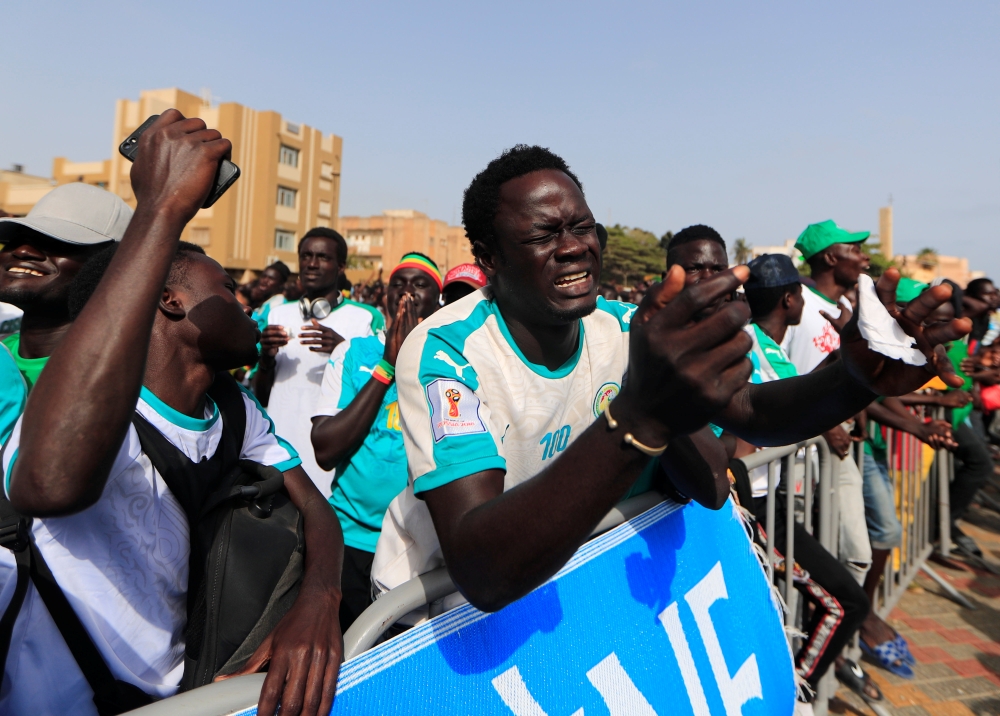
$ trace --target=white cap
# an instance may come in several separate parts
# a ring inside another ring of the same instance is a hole
[[[81,245],[89,245],[121,240],[133,215],[133,211],[119,196],[100,188],[83,183],[71,183],[57,187],[40,199],[24,218],[0,218],[0,243],[4,242],[6,235],[14,228],[5,224],[19,224],[63,242]]]

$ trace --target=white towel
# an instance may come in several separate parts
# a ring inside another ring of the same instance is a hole
[[[924,354],[915,347],[916,340],[907,334],[903,329],[892,317],[878,298],[872,278],[862,273],[859,278],[858,289],[858,326],[861,334],[867,341],[871,349],[890,358],[901,360],[910,365],[919,366],[926,365],[927,360]]]

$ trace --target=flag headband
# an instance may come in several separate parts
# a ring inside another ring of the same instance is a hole
[[[443,283],[440,271],[435,263],[429,259],[419,254],[411,253],[403,256],[399,264],[395,266],[390,274],[390,280],[397,271],[407,268],[416,268],[430,275],[434,280],[441,291]]]

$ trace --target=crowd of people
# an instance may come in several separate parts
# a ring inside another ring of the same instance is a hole
[[[0,299],[24,312],[0,351],[0,435],[3,439],[0,549],[0,712],[113,714],[222,678],[267,669],[258,713],[327,714],[333,701],[344,632],[379,594],[445,564],[459,590],[443,608],[467,601],[484,610],[499,610],[550,579],[578,549],[608,510],[631,495],[655,489],[673,501],[720,509],[732,499],[765,522],[767,474],[740,474],[738,458],[759,449],[823,435],[837,458],[841,512],[839,560],[796,523],[796,583],[813,614],[795,663],[800,679],[813,687],[832,664],[841,679],[873,701],[881,694],[860,667],[840,654],[855,632],[876,663],[901,676],[913,675],[907,643],[870,609],[886,561],[902,536],[883,438],[888,427],[955,452],[960,465],[952,485],[951,520],[958,520],[992,473],[996,422],[986,429],[988,389],[1000,383],[999,293],[990,281],[924,286],[888,270],[874,286],[866,276],[865,233],[849,233],[829,221],[806,227],[797,245],[810,269],[806,279],[787,256],[767,255],[731,269],[723,237],[704,224],[678,231],[668,246],[662,279],[621,292],[600,282],[605,234],[588,207],[581,182],[564,160],[543,147],[516,146],[490,162],[465,190],[462,218],[476,261],[443,273],[429,256],[410,252],[382,278],[354,286],[345,278],[348,244],[334,229],[315,227],[299,240],[297,273],[277,261],[244,286],[180,234],[203,202],[230,143],[215,131],[170,109],[142,136],[132,171],[135,210],[107,191],[78,183],[57,187],[22,218],[0,219]],[[860,334],[857,314],[880,310],[905,331],[910,358],[891,357]],[[945,405],[951,420],[922,420],[910,406]],[[852,441],[865,441],[864,471],[848,456]],[[952,538],[972,554],[979,548],[954,525]],[[427,618],[426,609],[403,618],[403,628]],[[802,689],[800,709],[809,710],[810,689]]]

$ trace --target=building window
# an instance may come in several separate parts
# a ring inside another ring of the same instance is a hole
[[[285,145],[281,145],[279,153],[279,163],[297,168],[299,164],[299,150]]]
[[[275,233],[275,249],[281,251],[286,251],[291,252],[295,250],[295,236],[293,232],[281,229],[277,229]]]
[[[329,180],[333,178],[333,165],[327,162],[321,162],[321,168],[320,175],[322,179]]]
[[[296,198],[297,190],[281,186],[278,186],[277,195],[277,204],[284,207],[295,208],[296,204]]]

